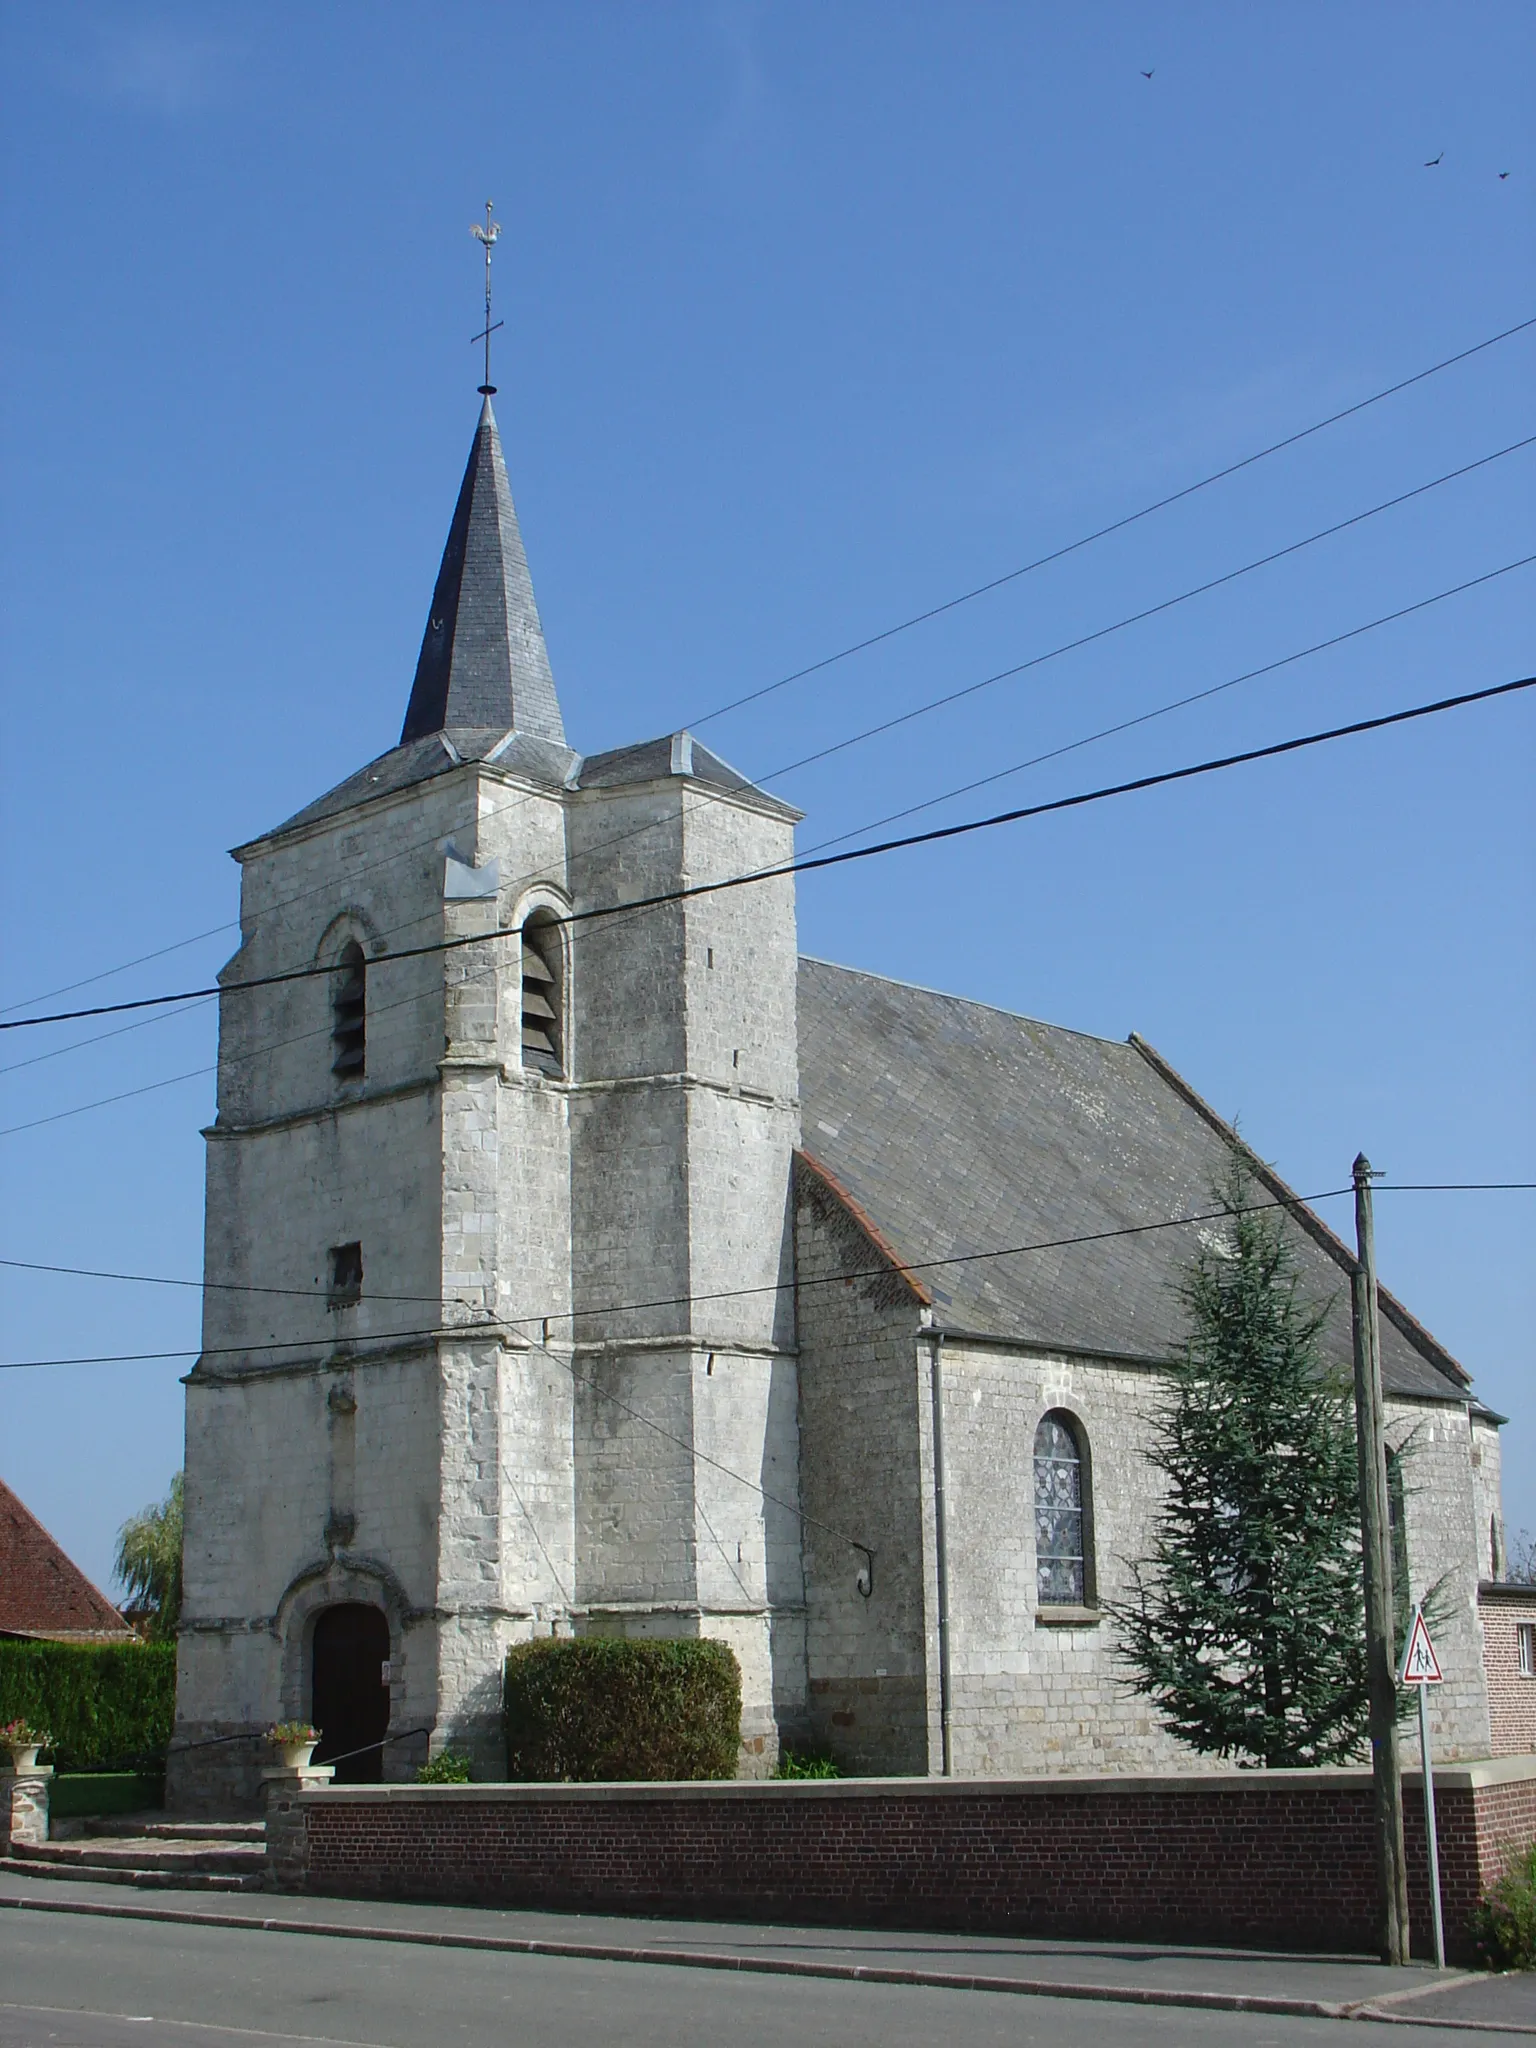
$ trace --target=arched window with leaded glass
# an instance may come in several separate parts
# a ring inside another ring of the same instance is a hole
[[[1090,1475],[1086,1438],[1076,1418],[1059,1409],[1043,1416],[1035,1434],[1033,1462],[1037,1583],[1037,1601],[1041,1607],[1087,1607],[1094,1603]]]

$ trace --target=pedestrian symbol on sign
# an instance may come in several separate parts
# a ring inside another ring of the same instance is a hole
[[[1421,1609],[1416,1607],[1399,1672],[1399,1683],[1419,1687],[1443,1683],[1443,1675]]]
[[[1417,1687],[1419,1728],[1426,1831],[1431,1887],[1436,1967],[1445,1968],[1445,1948],[1437,1837],[1436,1811],[1429,1731],[1428,1688],[1443,1682],[1443,1675],[1420,1605],[1416,1605],[1398,1673],[1399,1684]]]

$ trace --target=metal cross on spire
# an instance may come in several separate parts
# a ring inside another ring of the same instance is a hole
[[[492,220],[493,201],[487,200],[485,204],[486,221],[484,227],[474,223],[471,234],[483,244],[485,259],[485,328],[471,340],[484,343],[484,381],[479,388],[481,394],[487,396],[494,395],[496,388],[490,381],[490,336],[505,323],[500,321],[492,322],[492,286],[491,267],[493,246],[501,234],[501,227]]]

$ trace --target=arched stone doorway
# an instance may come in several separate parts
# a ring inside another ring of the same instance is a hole
[[[382,1609],[362,1603],[348,1602],[324,1608],[315,1620],[311,1646],[311,1721],[322,1733],[314,1761],[323,1764],[336,1757],[336,1783],[380,1782],[383,1775],[383,1751],[378,1746],[388,1731],[391,1698],[382,1671],[390,1653],[389,1624]]]

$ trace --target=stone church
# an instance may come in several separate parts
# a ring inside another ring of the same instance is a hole
[[[508,1646],[546,1634],[706,1635],[731,1644],[744,1673],[743,1772],[770,1772],[781,1741],[831,1750],[849,1772],[980,1774],[1201,1768],[1129,1690],[1104,1608],[1147,1547],[1158,1479],[1146,1455],[1160,1369],[1182,1340],[1172,1285],[1192,1232],[1108,1233],[1203,1210],[1235,1147],[1288,1212],[1307,1287],[1337,1301],[1327,1341],[1347,1369],[1349,1253],[1156,1053],[798,955],[792,878],[710,893],[704,885],[789,860],[797,816],[684,731],[590,755],[568,743],[488,394],[450,527],[398,745],[270,832],[240,847],[242,944],[222,975],[217,1119],[207,1131],[205,1348],[186,1382],[186,1549],[172,1799],[190,1806],[252,1800],[273,1720],[314,1717],[341,1777],[408,1778],[431,1749],[469,1750],[479,1776],[502,1775],[498,1681]],[[1501,1577],[1498,1418],[1476,1400],[1467,1373],[1404,1307],[1383,1298],[1383,1354],[1391,1433],[1416,1437],[1404,1535],[1414,1593],[1443,1581],[1439,1753],[1490,1753],[1478,1585]]]

